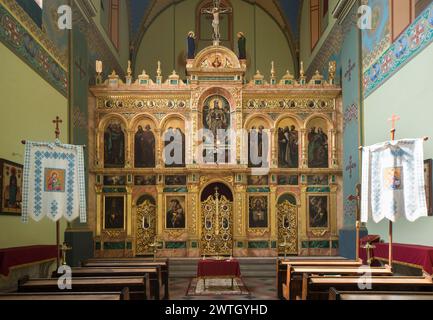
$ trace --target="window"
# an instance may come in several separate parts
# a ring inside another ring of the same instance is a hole
[[[321,15],[322,19],[321,24],[321,33],[322,35],[328,26],[329,20],[329,0],[321,0]]]
[[[415,3],[415,17],[418,17],[432,2],[433,4],[433,0],[416,0]]]
[[[42,28],[42,14],[43,0],[17,0],[17,2],[24,10],[30,17],[39,27],[40,28]]]
[[[322,9],[323,13],[323,17],[327,16],[329,11],[329,0],[322,0],[323,2],[323,11]]]
[[[317,44],[320,38],[321,32],[321,28],[320,7],[320,0],[310,0],[310,21],[311,43],[311,49],[313,50]]]
[[[392,31],[393,41],[397,40],[397,39],[404,31],[427,7],[433,3],[433,0],[391,0],[392,26]]]
[[[120,0],[111,0],[110,3],[110,15],[109,19],[110,25],[109,31],[110,29],[110,37],[114,45],[118,50],[119,48],[120,43],[119,38],[119,27],[120,23],[119,22]]]
[[[43,7],[43,0],[34,0],[38,6],[42,9]]]
[[[395,41],[409,25],[410,25],[414,18],[414,12],[413,8],[415,1],[413,0],[392,0],[391,7],[392,5],[392,31],[393,41]]]
[[[100,17],[101,21],[101,24],[104,28],[108,36],[112,42],[116,49],[119,49],[120,42],[119,38],[120,14],[119,15],[120,7],[120,0],[101,0],[100,5],[101,3],[101,13]]]

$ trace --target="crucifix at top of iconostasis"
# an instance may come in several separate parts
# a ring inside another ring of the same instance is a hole
[[[220,2],[220,0],[214,0],[213,2],[213,6],[211,7],[202,9],[202,14],[211,14],[213,17],[212,25],[213,29],[213,44],[216,45],[220,45],[221,34],[220,33],[220,15],[222,14],[229,13],[233,12],[231,8],[227,8],[221,7]]]

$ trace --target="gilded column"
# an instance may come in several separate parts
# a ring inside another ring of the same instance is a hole
[[[95,186],[96,198],[96,232],[95,236],[97,237],[101,236],[102,220],[103,211],[102,202],[102,186]]]
[[[131,186],[127,186],[126,188],[127,192],[126,206],[127,214],[127,230],[126,228],[128,238],[132,236],[132,188]]]
[[[134,163],[132,157],[133,153],[132,150],[134,150],[134,142],[133,144],[134,138],[134,131],[132,130],[128,130],[127,133],[127,142],[126,147],[127,145],[126,152],[126,168],[132,168]]]
[[[271,240],[276,240],[278,236],[277,213],[276,197],[277,187],[275,186],[271,186],[270,191],[270,216],[271,236]]]
[[[197,238],[199,237],[200,223],[199,213],[200,207],[199,195],[198,186],[194,184],[195,185],[188,185],[188,199],[189,211],[188,209],[189,214],[188,221],[189,221],[188,226],[189,224],[189,233],[192,237]]]
[[[330,204],[330,212],[331,216],[330,223],[330,228],[332,236],[336,236],[338,235],[337,216],[337,197],[338,185],[331,185]]]
[[[101,152],[102,154],[102,151],[100,147],[100,132],[97,128],[95,131],[95,148],[96,154],[94,162],[94,164],[96,168],[100,168],[103,167]]]
[[[337,152],[336,137],[336,130],[332,129],[330,130],[329,131],[329,135],[331,138],[331,159],[331,163],[333,168],[337,168],[338,166]]]
[[[157,186],[157,235],[158,237],[162,237],[164,228],[164,216],[165,218],[164,211],[164,188],[162,185],[158,185],[160,186]]]
[[[157,145],[156,156],[156,165],[159,169],[160,168],[164,167],[163,152],[164,145],[164,140],[162,136],[161,135],[161,129],[157,129],[156,128],[155,133],[157,141],[156,147]]]
[[[302,129],[300,130],[301,136],[301,168],[307,168],[308,166],[308,155],[307,136],[307,129]]]
[[[301,188],[300,207],[298,219],[298,230],[299,234],[298,237],[301,242],[303,238],[307,238],[307,213],[308,215],[307,208],[307,186],[305,185],[304,184]]]
[[[238,239],[242,239],[246,238],[246,205],[245,207],[246,201],[246,186],[242,185],[235,185],[235,192],[234,215],[234,236]]]
[[[236,133],[237,131],[236,138],[236,162],[240,164],[243,160],[242,155],[244,149],[242,135],[243,137],[243,120],[242,109],[241,107],[236,109],[236,118],[237,128]]]
[[[277,168],[278,166],[278,156],[277,143],[277,139],[275,136],[276,131],[275,128],[271,128],[270,131],[270,144],[271,152],[270,157],[272,158],[268,160],[270,160],[270,167]]]

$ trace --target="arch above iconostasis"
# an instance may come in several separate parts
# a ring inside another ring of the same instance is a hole
[[[245,121],[244,128],[247,130],[251,130],[253,127],[258,128],[261,126],[269,130],[273,129],[273,122],[271,118],[266,114],[251,114]]]

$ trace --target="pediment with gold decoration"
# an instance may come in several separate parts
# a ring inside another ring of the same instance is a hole
[[[238,58],[235,53],[231,50],[225,47],[221,46],[211,46],[204,49],[198,53],[195,59],[189,60],[187,65],[187,69],[189,73],[193,73],[197,72],[202,73],[214,73],[227,72],[234,73],[236,72],[241,73],[245,73],[246,69],[246,66],[241,64]]]

